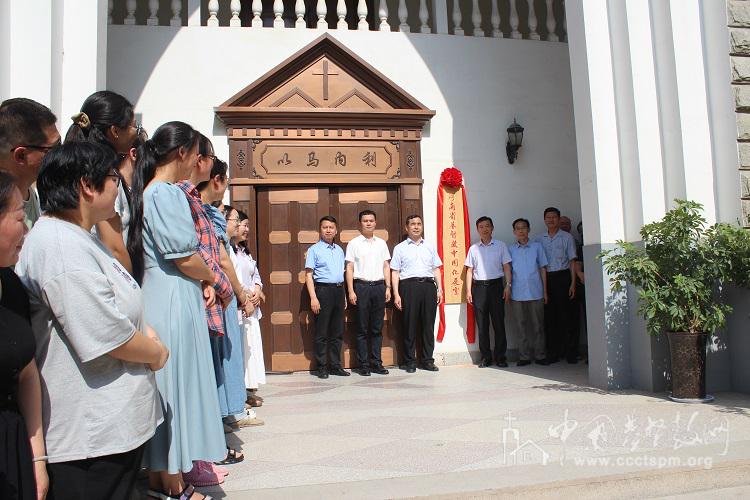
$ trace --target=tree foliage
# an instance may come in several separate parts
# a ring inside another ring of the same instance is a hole
[[[729,283],[746,287],[750,284],[750,234],[742,228],[723,223],[708,226],[702,214],[703,206],[694,201],[676,200],[676,207],[665,214],[662,220],[644,225],[641,230],[642,245],[619,240],[614,249],[599,254],[605,269],[610,276],[615,291],[621,291],[627,282],[638,287],[638,311],[646,320],[649,332],[657,335],[666,331],[707,332],[712,334],[725,325],[727,316],[733,309],[720,301],[720,290]]]

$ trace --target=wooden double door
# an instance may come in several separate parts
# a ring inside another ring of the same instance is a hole
[[[398,185],[372,185],[368,186],[316,186],[304,187],[258,186],[255,191],[256,203],[257,259],[263,280],[267,301],[263,308],[264,315],[261,323],[266,369],[270,371],[286,371],[314,369],[314,317],[310,307],[310,299],[305,286],[305,261],[307,249],[319,240],[319,219],[325,215],[332,215],[338,220],[338,234],[335,241],[346,251],[346,244],[360,234],[358,230],[358,213],[368,208],[377,214],[376,235],[385,240],[391,252],[396,244],[403,239]],[[387,365],[398,363],[401,341],[398,330],[400,319],[395,317],[391,300],[386,306],[383,330],[382,360]],[[342,365],[349,368],[356,366],[356,307],[349,306],[345,312],[345,328],[342,355]]]

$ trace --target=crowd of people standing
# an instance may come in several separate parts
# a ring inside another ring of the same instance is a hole
[[[246,426],[263,425],[253,409],[264,404],[256,390],[266,381],[260,322],[264,291],[257,264],[248,250],[249,215],[222,202],[228,185],[227,164],[215,156],[212,141],[183,121],[163,123],[150,137],[136,121],[133,105],[123,96],[104,90],[87,98],[61,141],[54,114],[44,105],[21,97],[0,103],[0,330],[1,397],[0,404],[0,494],[1,498],[128,499],[140,471],[147,470],[150,498],[209,499],[194,488],[221,483],[229,472],[226,466],[243,461],[242,451],[227,445],[225,434]],[[405,221],[406,238],[390,252],[385,241],[375,236],[376,212],[364,209],[358,216],[360,235],[349,242],[345,251],[335,243],[339,222],[329,214],[319,219],[320,240],[307,250],[305,282],[315,320],[315,374],[321,378],[351,375],[341,366],[345,308],[356,305],[356,360],[359,375],[388,374],[381,357],[384,305],[392,299],[403,320],[403,370],[439,371],[433,356],[436,309],[442,299],[441,262],[435,246],[423,238],[423,216],[410,214]],[[543,212],[547,231],[530,240],[528,219],[516,219],[512,224],[517,241],[509,246],[493,238],[494,222],[484,215],[475,222],[481,240],[470,247],[466,259],[467,302],[473,304],[479,336],[480,367],[507,367],[504,300],[521,336],[518,365],[551,364],[563,358],[574,364],[578,358],[577,288],[584,278],[573,236],[561,228],[560,211],[552,206]]]
[[[252,409],[264,403],[255,392],[265,379],[259,321],[265,294],[256,263],[247,249],[247,215],[221,203],[227,186],[227,164],[215,157],[210,140],[184,122],[169,122],[159,127],[150,138],[136,121],[133,105],[123,96],[103,90],[86,99],[61,142],[54,114],[40,103],[19,97],[0,104],[0,357],[2,375],[0,485],[1,498],[128,499],[142,466],[148,471],[148,495],[153,498],[207,499],[194,487],[222,483],[230,465],[244,460],[242,452],[227,445],[225,434],[245,426],[263,424]]]

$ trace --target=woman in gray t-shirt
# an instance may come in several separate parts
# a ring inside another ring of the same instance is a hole
[[[93,225],[112,216],[120,178],[115,169],[117,160],[114,152],[89,142],[71,142],[50,151],[43,161],[37,184],[44,215],[27,237],[16,271],[30,294],[32,325],[37,345],[36,358],[42,379],[43,423],[49,463],[50,491],[54,498],[90,498],[129,499],[146,444],[163,418],[153,373],[166,363],[168,352],[154,332],[142,326],[143,306],[140,286],[91,231]]]

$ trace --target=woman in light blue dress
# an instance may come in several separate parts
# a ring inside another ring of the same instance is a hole
[[[170,122],[160,127],[138,151],[136,171],[144,176],[142,180],[134,178],[133,192],[142,193],[143,203],[135,203],[131,224],[141,224],[141,230],[130,233],[141,238],[143,253],[133,252],[133,264],[135,277],[142,280],[145,322],[153,328],[170,351],[170,359],[156,377],[165,419],[146,449],[143,464],[151,470],[149,496],[157,498],[204,498],[189,485],[184,483],[181,473],[190,471],[197,460],[214,461],[223,460],[226,451],[215,382],[204,300],[216,300],[212,289],[213,273],[197,253],[198,242],[189,206],[183,191],[172,183],[188,177],[196,164],[198,133],[182,122]]]

